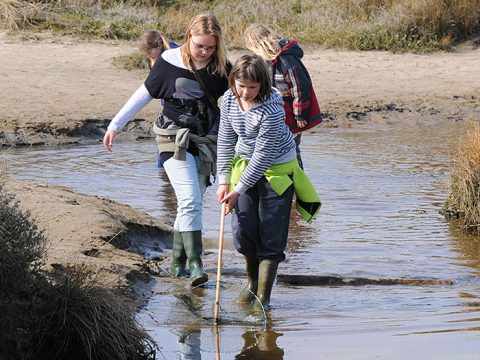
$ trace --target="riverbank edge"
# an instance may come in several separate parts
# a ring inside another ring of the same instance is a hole
[[[122,296],[124,300],[139,309],[147,303],[151,295],[150,289],[159,276],[168,276],[160,264],[168,258],[172,243],[173,229],[166,223],[130,206],[98,196],[82,194],[62,186],[19,180],[3,176],[2,180],[8,193],[13,194],[21,209],[31,214],[38,227],[43,230],[47,240],[47,256],[44,269],[50,273],[61,273],[69,268],[81,265],[90,271],[89,277],[98,284]],[[154,252],[160,255],[151,259],[144,257],[147,251]]]
[[[447,98],[443,100],[444,107],[438,107],[433,104],[419,103],[406,105],[401,102],[382,103],[377,101],[371,104],[340,103],[331,105],[334,112],[323,112],[323,122],[312,131],[318,131],[322,129],[359,127],[373,125],[392,125],[407,126],[413,122],[434,123],[445,121],[466,122],[480,118],[480,92],[473,92],[472,94]],[[111,119],[97,118],[87,118],[82,120],[67,119],[61,123],[44,121],[22,123],[20,120],[16,121],[0,122],[0,148],[36,146],[67,146],[101,144],[104,135]],[[154,139],[155,135],[152,130],[152,120],[139,117],[131,120],[118,135],[117,140],[123,141]]]

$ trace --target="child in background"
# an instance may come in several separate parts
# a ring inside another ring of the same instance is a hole
[[[140,37],[137,42],[138,47],[140,51],[148,57],[149,61],[149,69],[151,70],[157,58],[166,50],[173,48],[177,48],[178,46],[175,42],[168,39],[164,34],[159,31],[155,30],[146,30]],[[163,168],[163,162],[159,151],[157,154],[157,164],[158,168]],[[164,104],[162,99],[162,108]]]
[[[149,62],[149,66],[151,70],[157,58],[166,50],[172,48],[177,48],[178,46],[175,42],[168,39],[164,34],[159,31],[155,30],[148,30],[143,33],[138,40],[137,44],[140,51],[148,56]]]
[[[322,120],[317,100],[313,90],[312,83],[308,72],[301,60],[304,54],[302,49],[296,41],[282,37],[271,30],[268,26],[257,24],[253,24],[246,29],[244,36],[244,40],[247,48],[267,61],[271,66],[272,86],[276,87],[282,95],[286,117],[285,121],[294,135],[294,139],[296,144],[297,158],[301,167],[303,168],[303,164],[300,153],[301,132],[311,128],[320,123]]]
[[[285,123],[282,96],[272,88],[267,63],[259,55],[243,55],[235,62],[229,77],[229,88],[222,98],[220,125],[217,147],[218,151],[217,173],[220,185],[216,193],[219,202],[226,204],[226,213],[234,209],[232,221],[232,232],[235,249],[245,256],[248,285],[240,294],[237,300],[244,303],[252,302],[256,295],[264,308],[268,310],[272,288],[276,276],[278,265],[285,257],[292,199],[295,191],[297,198],[297,206],[301,206],[305,220],[311,221],[320,208],[320,199],[303,171],[298,165],[293,137]],[[254,306],[260,307],[257,301]]]

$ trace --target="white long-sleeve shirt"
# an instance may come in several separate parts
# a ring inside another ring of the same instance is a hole
[[[149,93],[144,84],[142,84],[132,95],[129,99],[115,116],[110,123],[108,127],[109,130],[113,130],[118,133],[128,122],[131,118],[150,102],[153,98]]]

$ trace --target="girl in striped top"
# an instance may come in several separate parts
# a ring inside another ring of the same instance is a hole
[[[294,191],[292,182],[280,191],[273,190],[269,175],[277,175],[275,170],[277,165],[300,169],[296,157],[295,145],[291,132],[286,125],[282,97],[271,85],[267,64],[259,55],[244,55],[237,60],[229,77],[229,88],[222,98],[220,125],[217,147],[218,153],[217,173],[220,184],[216,194],[220,203],[225,203],[227,213],[234,209],[232,221],[232,231],[235,248],[245,256],[248,284],[236,300],[240,302],[252,302],[257,295],[264,308],[268,308],[272,286],[276,276],[278,263],[284,260],[287,241],[290,212]]]

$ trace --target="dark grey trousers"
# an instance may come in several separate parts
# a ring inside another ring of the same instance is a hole
[[[239,197],[232,218],[232,233],[235,247],[238,252],[248,257],[255,257],[261,260],[269,259],[267,260],[283,261],[285,258],[285,250],[288,238],[288,232],[292,201],[294,192],[293,185],[288,188],[281,196],[277,195],[264,176],[257,183],[244,194]]]

